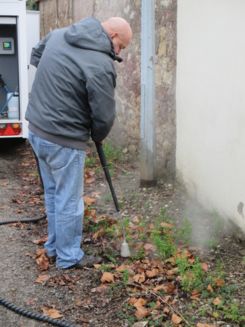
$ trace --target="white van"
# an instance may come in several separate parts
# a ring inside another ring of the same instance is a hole
[[[35,67],[29,66],[31,51],[32,47],[38,43],[40,27],[39,12],[35,11],[26,11],[26,0],[0,0],[0,138],[27,138],[27,123],[24,118],[28,102],[28,97],[34,77],[35,71]]]

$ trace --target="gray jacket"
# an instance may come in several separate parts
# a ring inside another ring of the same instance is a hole
[[[32,51],[31,64],[38,67],[32,89],[26,114],[30,130],[46,140],[68,147],[80,149],[85,149],[85,143],[91,136],[94,141],[102,141],[108,134],[112,126],[115,115],[114,89],[116,85],[116,74],[113,62],[116,58],[111,40],[101,25],[99,21],[93,18],[87,18],[66,28],[54,30],[45,37]]]

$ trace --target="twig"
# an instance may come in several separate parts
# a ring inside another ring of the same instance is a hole
[[[183,315],[175,309],[166,301],[160,296],[154,292],[148,289],[147,289],[143,286],[138,284],[132,283],[128,283],[127,286],[131,287],[135,287],[144,291],[145,295],[149,294],[154,296],[160,301],[169,307],[173,313],[177,314],[178,316],[182,318],[182,319],[186,324],[187,326],[191,326],[189,322],[185,319]],[[141,294],[142,296],[142,293]]]
[[[172,309],[170,310],[182,318],[183,321],[189,326],[191,326],[187,320],[186,320],[182,314],[175,309],[172,307],[174,306],[172,306],[160,296],[155,293],[156,292],[150,291],[149,290],[150,294],[152,294],[154,296],[160,301],[168,306],[170,307],[168,308]]]

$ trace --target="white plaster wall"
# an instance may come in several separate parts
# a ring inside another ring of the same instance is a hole
[[[231,218],[245,231],[245,217],[238,213],[237,208],[239,202],[245,202],[245,0],[178,0],[177,37],[177,151],[176,156],[178,177],[183,180],[190,193],[198,199],[207,209],[216,210],[221,214]]]

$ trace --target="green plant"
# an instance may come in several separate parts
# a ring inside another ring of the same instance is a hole
[[[209,308],[205,305],[203,305],[199,308],[198,313],[201,317],[205,317],[207,314],[209,310]]]
[[[26,8],[29,10],[38,10],[38,5],[36,1],[37,0],[27,0],[26,4]]]
[[[222,304],[218,306],[219,313],[223,315],[223,318],[233,322],[236,323],[245,323],[245,310],[238,305],[238,303],[225,303],[227,304],[222,303]],[[244,326],[243,324],[242,326]]]
[[[126,231],[129,227],[130,221],[129,217],[122,217],[119,221],[119,226],[121,231],[123,232],[124,229]]]
[[[137,320],[137,319],[134,314],[135,309],[134,308],[134,307],[126,303],[125,303],[122,308],[117,314],[118,317],[122,320],[126,321],[127,323],[127,325],[132,326]]]
[[[111,272],[112,270],[112,268],[110,264],[101,264],[101,266],[99,268],[100,271],[103,272]]]
[[[117,235],[117,229],[116,225],[110,225],[112,226],[107,226],[105,229],[105,233],[107,236],[112,238],[115,237],[116,233]]]
[[[180,280],[181,285],[184,291],[190,292],[194,290],[196,290],[201,291],[203,288],[205,280],[205,273],[202,268],[202,266],[198,258],[196,260],[194,263],[190,263],[187,258],[183,257],[184,258],[177,258],[176,262],[181,279]]]
[[[187,245],[190,243],[192,232],[192,225],[190,221],[186,218],[184,218],[180,226],[176,231],[175,235],[176,241],[179,241],[184,244]]]
[[[169,217],[165,208],[161,208],[160,211],[160,212],[156,220],[156,227],[160,227],[159,226],[162,222],[171,223],[172,221],[173,220]]]
[[[91,155],[87,155],[89,156],[86,156],[85,162],[85,166],[91,168],[95,167],[97,162],[96,158]]]
[[[168,216],[165,209],[161,209],[159,215],[156,219],[153,230],[152,231],[150,237],[152,241],[155,246],[159,256],[165,259],[170,257],[174,255],[176,251],[176,245],[175,245],[173,233],[171,220]]]
[[[124,271],[123,269],[122,275],[122,279],[124,284],[126,285],[128,283],[129,277],[129,272],[126,268]]]
[[[176,247],[173,240],[172,235],[171,236],[168,232],[162,233],[162,232],[157,230],[153,230],[151,236],[152,241],[156,248],[158,253],[161,257],[165,259],[170,257],[174,255],[176,251]]]
[[[139,249],[136,253],[134,253],[131,258],[132,261],[136,261],[141,260],[145,258],[145,252],[143,248]]]
[[[104,152],[108,162],[114,162],[121,161],[122,159],[122,151],[118,148],[112,145],[111,143],[107,142],[103,144],[103,146]]]

